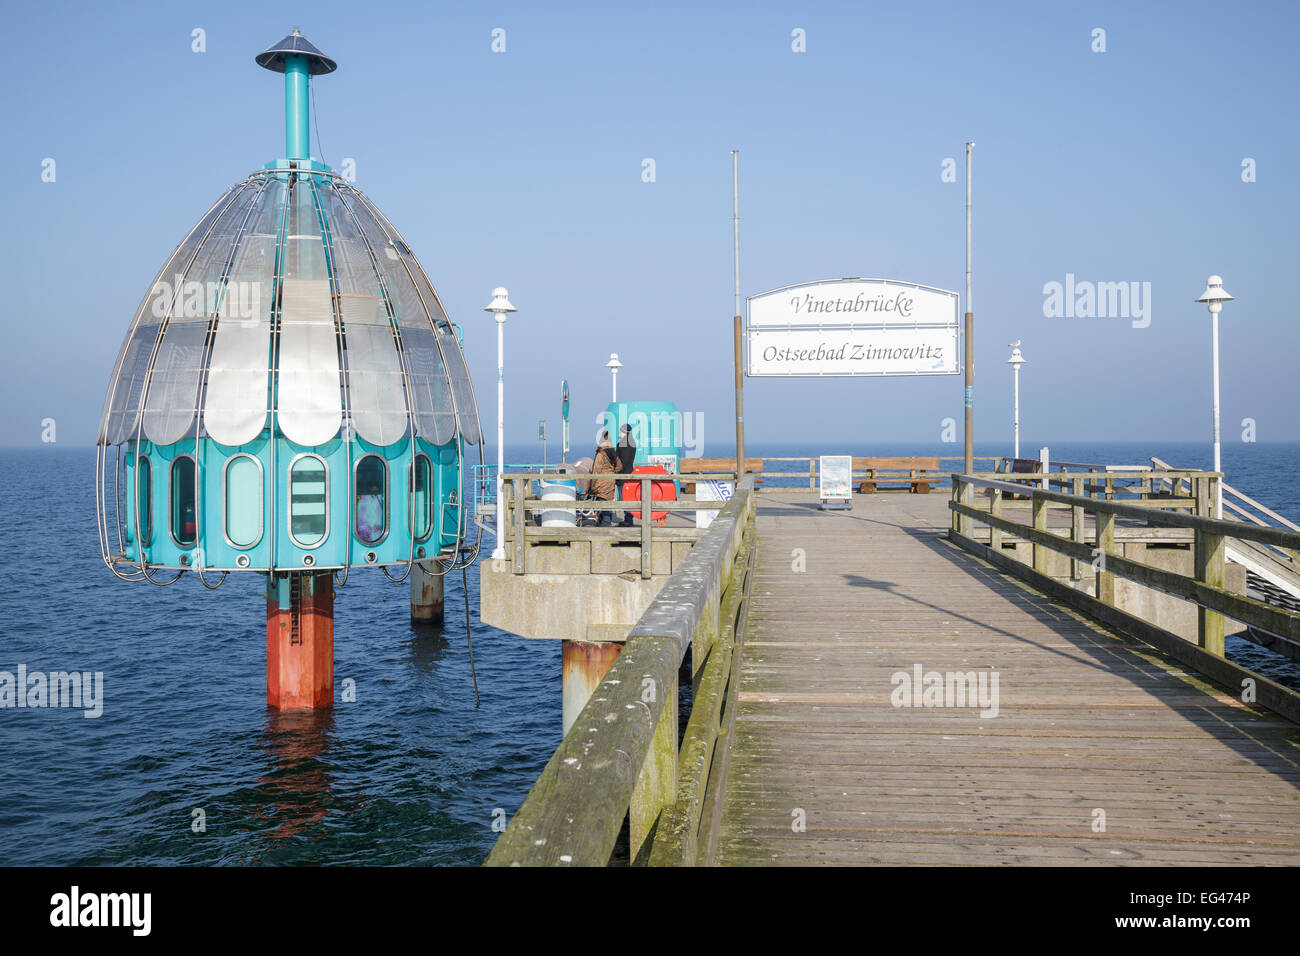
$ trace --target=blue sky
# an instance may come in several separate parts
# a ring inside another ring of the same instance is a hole
[[[1297,5],[1168,3],[466,4],[263,3],[28,4],[10,9],[0,46],[6,144],[0,159],[6,213],[0,247],[6,346],[0,353],[5,399],[0,444],[39,443],[42,418],[56,419],[59,444],[92,443],[113,359],[137,304],[166,255],[224,188],[283,152],[282,79],[254,66],[253,56],[296,26],[341,66],[315,83],[314,153],[335,165],[354,158],[358,183],[407,237],[455,320],[461,323],[485,424],[495,420],[495,329],[484,308],[495,285],[506,285],[519,312],[507,324],[507,442],[529,441],[544,416],[558,435],[558,380],[569,378],[580,432],[608,398],[607,354],[621,354],[620,398],[669,400],[704,417],[706,453],[732,444],[730,149],[741,149],[742,286],[746,295],[797,282],[850,275],[881,276],[964,290],[964,141],[975,140],[976,434],[984,442],[1010,438],[1009,341],[1023,339],[1022,433],[1027,446],[1070,440],[1200,439],[1209,433],[1209,320],[1195,299],[1212,271],[1238,299],[1226,307],[1221,335],[1225,441],[1253,417],[1260,440],[1300,440],[1300,331],[1293,294],[1299,245]],[[920,379],[747,381],[746,413],[751,441],[938,441],[943,418],[962,419],[960,376]],[[1081,280],[1150,282],[1151,325],[1139,329],[1126,319],[1044,318],[1044,285],[1070,273]],[[957,183],[940,181],[944,158],[957,159]],[[506,30],[506,53],[491,52],[493,28]],[[192,29],[206,31],[206,53],[191,52]],[[56,159],[57,181],[41,182],[44,158]],[[642,159],[655,160],[656,181],[642,182]],[[1094,28],[1105,29],[1106,52],[1092,52]],[[1241,181],[1244,158],[1255,160],[1256,182]],[[806,31],[806,52],[791,51],[794,29]]]

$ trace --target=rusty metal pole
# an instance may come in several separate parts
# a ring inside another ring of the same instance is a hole
[[[965,349],[964,356],[964,474],[973,474],[973,392],[974,370],[973,329],[974,318],[972,272],[972,167],[974,142],[966,142],[967,195],[966,202],[966,310],[964,318]]]
[[[738,167],[738,150],[733,150],[733,253],[735,300],[733,325],[734,329],[735,404],[736,426],[736,463],[735,468],[737,484],[741,480],[745,472],[744,426],[743,407],[743,347],[739,260]]]
[[[566,639],[562,641],[562,711],[563,733],[567,733],[623,648],[622,642],[586,642]],[[645,514],[643,521],[649,521],[649,514]]]
[[[306,709],[326,710],[333,707],[333,686],[334,600],[332,572],[293,572],[268,577],[267,596],[267,705],[275,710]]]
[[[426,568],[427,562],[415,562],[410,575],[410,598],[411,618],[413,622],[427,623],[441,625],[444,621],[444,579],[442,575],[431,574]]]

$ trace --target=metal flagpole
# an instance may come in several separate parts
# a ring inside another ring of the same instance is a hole
[[[966,200],[966,291],[964,377],[964,473],[969,474],[973,473],[973,391],[974,369],[973,334],[974,316],[972,282],[972,166],[974,142],[966,142],[967,195]]]
[[[743,398],[743,353],[739,253],[738,156],[738,150],[733,150],[733,250],[735,298],[733,323],[734,333],[735,403],[736,425],[736,461],[735,470],[738,484],[745,473]]]

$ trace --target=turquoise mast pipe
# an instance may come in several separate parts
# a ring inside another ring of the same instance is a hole
[[[256,63],[266,69],[285,75],[285,124],[286,160],[310,163],[310,76],[332,73],[338,65],[296,30],[257,56]]]
[[[286,159],[310,159],[309,107],[310,103],[308,58],[301,54],[289,54],[284,57],[285,91],[285,117]]]

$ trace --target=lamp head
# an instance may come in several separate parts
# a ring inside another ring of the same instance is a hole
[[[1012,364],[1016,368],[1023,364],[1026,364],[1026,360],[1023,357],[1019,347],[1014,347],[1011,357],[1007,360],[1008,364]]]
[[[610,360],[606,363],[606,367],[616,372],[620,368],[624,366],[619,359],[617,353],[611,353]]]
[[[497,322],[504,322],[506,314],[518,311],[509,301],[507,289],[503,287],[498,287],[493,290],[493,300],[484,310],[495,314]]]
[[[1207,289],[1194,301],[1207,303],[1210,313],[1215,314],[1221,312],[1223,302],[1235,299],[1223,289],[1221,276],[1215,275],[1210,275],[1207,281]]]

